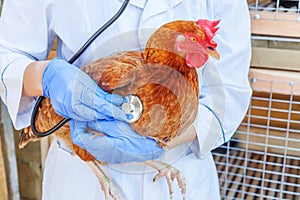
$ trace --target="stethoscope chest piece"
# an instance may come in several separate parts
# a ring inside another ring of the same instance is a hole
[[[141,101],[140,98],[134,95],[126,95],[123,100],[123,102],[121,106],[122,110],[125,114],[127,118],[126,122],[131,123],[136,122],[141,116],[143,110],[143,106]]]

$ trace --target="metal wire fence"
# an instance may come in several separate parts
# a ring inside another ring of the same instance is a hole
[[[251,79],[253,91],[254,89],[252,100],[247,114],[233,138],[226,144],[217,149],[213,154],[216,162],[220,180],[221,195],[223,199],[291,199],[300,200],[300,83],[271,80],[253,79]]]
[[[298,0],[248,0],[248,3],[250,12],[252,12],[255,19],[259,19],[261,18],[266,19],[287,20],[293,20],[300,21],[300,5],[300,1]]]
[[[222,199],[279,199],[300,200],[300,81],[294,81],[294,79],[299,80],[300,76],[299,68],[295,66],[293,76],[285,75],[284,78],[268,74],[259,78],[250,75],[250,80],[253,90],[253,95],[249,109],[242,123],[231,140],[213,152],[217,167],[219,177]],[[252,20],[252,36],[255,36],[255,40],[270,40],[283,41],[285,49],[289,47],[285,40],[292,38],[294,42],[299,42],[300,0],[248,0],[249,9]],[[287,72],[281,70],[282,75]]]

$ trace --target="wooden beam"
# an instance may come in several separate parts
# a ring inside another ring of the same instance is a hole
[[[251,26],[252,34],[259,35],[277,36],[284,37],[300,38],[300,22],[297,21],[297,17],[299,17],[299,15],[295,13],[276,12],[262,11],[250,11],[251,21]],[[259,16],[259,19],[257,19],[257,16]]]
[[[296,71],[300,72],[300,51],[294,50],[283,49],[279,49],[259,47],[253,47],[252,49],[252,53],[251,66],[255,67],[266,68],[274,69],[287,70]],[[300,23],[299,26],[300,28]]]
[[[268,138],[266,134],[268,130],[261,128],[250,127],[250,129],[249,133],[245,134],[241,134],[241,132],[247,133],[247,127],[245,126],[240,126],[237,132],[234,136],[234,138],[238,139],[244,142],[238,142],[238,146],[242,148],[247,148],[255,151],[259,151],[264,152],[266,147],[265,144],[268,144],[267,148],[267,152],[270,153],[274,153],[282,155],[286,154],[290,156],[299,156],[300,152],[299,147],[299,142],[293,142],[293,139],[299,141],[300,141],[300,135],[296,133],[289,133],[289,137],[290,141],[288,142],[288,146],[285,146],[286,138],[286,132],[273,130],[269,130],[268,134]],[[289,150],[286,150],[285,147],[289,147]],[[247,138],[249,138],[248,142]],[[246,135],[251,134],[248,136]],[[269,137],[272,136],[274,137]]]
[[[272,89],[272,92],[281,94],[286,95],[290,95],[292,92],[296,97],[296,95],[300,96],[300,72],[286,71],[270,69],[265,69],[251,68],[249,74],[249,78],[252,79],[251,84],[254,91],[263,92],[269,93]]]

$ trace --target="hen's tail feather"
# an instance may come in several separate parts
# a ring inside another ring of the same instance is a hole
[[[41,138],[34,135],[29,127],[28,128],[24,128],[21,132],[19,137],[19,141],[18,146],[21,150],[23,148],[30,142],[32,142],[39,141]]]

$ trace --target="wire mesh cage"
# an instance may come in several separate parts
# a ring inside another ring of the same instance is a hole
[[[270,80],[270,77],[265,78],[254,78],[257,76],[253,72],[250,76],[250,81],[252,85],[253,91],[252,101],[247,114],[234,136],[230,141],[213,152],[219,174],[222,199],[291,199],[300,200],[300,82],[285,81],[275,78]]]
[[[248,0],[252,27],[252,58],[249,78],[253,91],[252,99],[247,113],[240,126],[230,141],[217,149],[213,153],[216,162],[219,178],[222,199],[285,199],[300,200],[300,65],[299,61],[300,51],[299,47],[300,41],[300,0]]]

